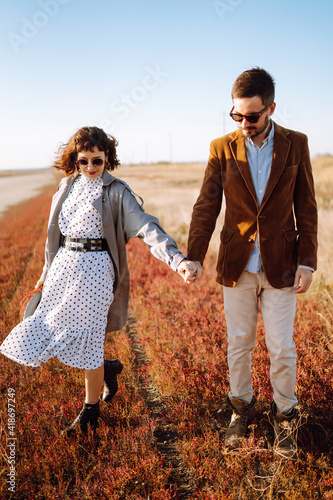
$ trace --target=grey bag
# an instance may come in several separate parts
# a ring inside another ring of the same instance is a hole
[[[33,315],[39,304],[41,300],[42,296],[42,292],[41,291],[37,291],[32,297],[28,303],[24,313],[23,319],[25,319]]]

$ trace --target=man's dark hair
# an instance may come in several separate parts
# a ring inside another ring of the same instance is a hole
[[[263,69],[257,67],[243,72],[234,82],[231,95],[233,100],[241,98],[248,98],[256,96],[260,96],[264,105],[266,106],[274,102],[275,94],[275,82],[271,75]]]

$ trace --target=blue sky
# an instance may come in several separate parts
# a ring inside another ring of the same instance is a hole
[[[0,111],[1,169],[43,167],[51,164],[60,143],[65,142],[81,126],[97,124],[119,140],[118,154],[122,163],[161,161],[206,161],[211,140],[236,128],[228,114],[232,106],[230,91],[235,78],[243,71],[255,66],[265,67],[276,80],[276,121],[285,127],[302,131],[308,135],[311,155],[333,153],[333,142],[330,136],[331,115],[333,110],[332,86],[333,78],[332,60],[333,50],[332,24],[333,4],[330,0],[117,0],[0,0],[1,11],[0,44],[1,71],[0,88],[1,92]]]

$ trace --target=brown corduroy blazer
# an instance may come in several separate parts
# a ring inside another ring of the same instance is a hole
[[[293,286],[297,265],[304,265],[316,269],[317,263],[317,208],[307,138],[304,134],[286,129],[274,123],[274,144],[271,171],[263,201],[259,208],[246,153],[245,139],[240,129],[211,142],[210,155],[199,197],[194,205],[188,240],[188,258],[203,263],[222,203],[222,197],[224,192],[226,207],[225,217],[220,239],[220,246],[217,264],[217,282],[226,286],[234,286],[245,268],[251,254],[256,236],[258,234],[260,251],[263,268],[268,280],[273,287],[278,288]]]

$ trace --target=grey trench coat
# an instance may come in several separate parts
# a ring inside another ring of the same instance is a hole
[[[130,238],[138,237],[147,244],[151,252],[154,256],[168,265],[172,270],[176,271],[179,264],[185,257],[179,250],[176,243],[161,227],[157,218],[143,211],[143,201],[139,196],[140,204],[135,194],[125,182],[116,178],[105,170],[103,176],[103,194],[92,204],[101,215],[104,233],[108,246],[109,252],[115,268],[116,278],[114,290],[114,300],[109,310],[106,332],[119,330],[126,324],[128,312],[130,278],[127,260],[126,245]],[[45,263],[40,280],[45,281],[48,270],[61,244],[61,234],[58,224],[58,218],[63,202],[66,198],[78,174],[62,179],[52,201],[48,225],[48,232],[45,250]]]

